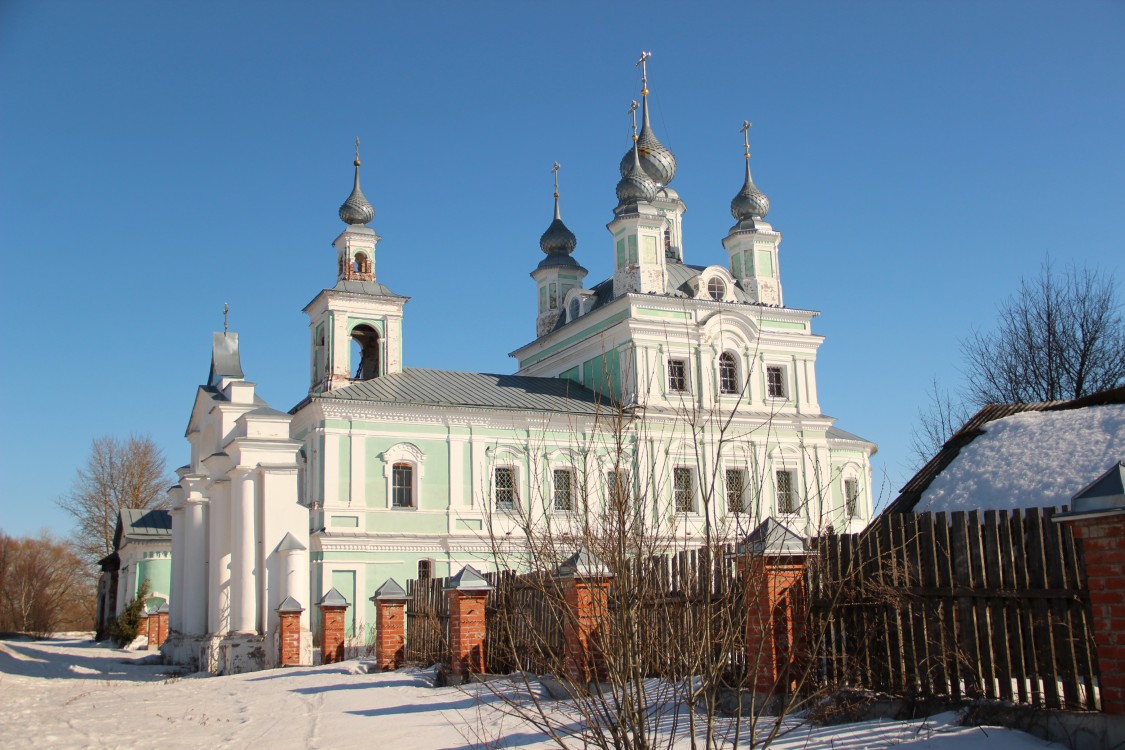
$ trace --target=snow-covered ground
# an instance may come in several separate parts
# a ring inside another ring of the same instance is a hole
[[[496,709],[490,694],[480,686],[465,688],[431,688],[431,672],[414,670],[370,674],[361,660],[321,667],[281,669],[228,677],[166,676],[166,667],[148,663],[150,653],[105,648],[78,638],[47,641],[0,641],[0,744],[5,748],[243,748],[338,748],[357,747],[469,750],[476,748],[554,748],[543,734]],[[832,727],[797,726],[772,746],[784,749],[880,750],[891,747],[934,750],[1024,750],[1060,747],[1008,729],[959,727],[950,713],[921,722],[876,721]]]
[[[965,446],[954,460],[925,490],[916,511],[1000,510],[1021,507],[1045,507],[1069,505],[1073,496],[1125,458],[1125,405],[1118,404],[1050,412],[1024,412],[990,422],[983,426],[984,433]]]

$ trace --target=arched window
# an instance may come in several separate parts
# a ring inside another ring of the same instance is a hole
[[[352,362],[357,364],[354,379],[359,380],[367,380],[376,377],[380,374],[380,364],[379,359],[380,340],[379,335],[370,325],[362,324],[357,326],[351,331],[352,343]]]
[[[571,302],[569,307],[570,313],[570,320],[572,321],[577,319],[580,314],[581,304],[579,298],[574,298]]]
[[[731,394],[738,393],[739,389],[739,383],[737,363],[734,355],[729,352],[723,352],[719,358],[719,370],[720,392],[726,394]]]

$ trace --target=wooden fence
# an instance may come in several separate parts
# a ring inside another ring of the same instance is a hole
[[[1096,709],[1097,668],[1083,567],[1070,528],[1050,521],[1053,509],[885,515],[861,534],[817,538],[807,571],[811,619],[809,632],[823,685],[851,685],[914,696],[989,697],[1052,708]]]
[[[805,628],[813,679],[806,683],[811,690],[851,686],[916,697],[988,697],[1051,708],[1096,709],[1098,676],[1083,565],[1069,526],[1051,523],[1052,509],[886,515],[862,533],[813,538],[806,566],[807,618]],[[623,608],[630,608],[629,625],[643,635],[638,655],[647,674],[666,676],[700,668],[700,653],[680,646],[705,632],[714,635],[710,663],[736,681],[746,678],[746,615],[736,557],[728,550],[692,550],[635,559],[611,584],[607,616],[610,628],[621,626]],[[563,635],[567,614],[558,582],[547,575],[521,576],[508,572],[486,576],[495,587],[486,601],[486,669],[500,673],[518,669],[539,673],[561,673],[564,650]],[[448,661],[448,605],[443,588],[447,579],[408,581],[407,660],[425,664]]]

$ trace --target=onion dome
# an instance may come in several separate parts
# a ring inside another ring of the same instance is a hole
[[[676,160],[673,154],[657,139],[650,126],[646,89],[642,98],[642,121],[637,143],[640,165],[648,177],[660,187],[668,185],[676,174]],[[631,153],[627,153],[622,159],[619,168],[623,178],[629,170],[633,160]]]
[[[623,172],[623,176],[616,186],[616,193],[618,200],[618,207],[641,202],[651,202],[655,199],[658,188],[656,183],[644,169],[640,159],[638,142],[634,142],[631,152],[632,158],[628,170]]]
[[[352,192],[339,209],[339,216],[347,225],[361,225],[369,223],[374,218],[374,210],[363,194],[360,187],[360,179],[359,138],[356,142],[356,158],[354,162],[355,170],[354,184]]]
[[[540,247],[547,256],[539,263],[538,268],[555,267],[565,267],[582,268],[570,255],[574,250],[577,244],[577,238],[561,219],[558,186],[558,172],[560,167],[557,161],[552,170],[555,182],[554,203],[554,217],[547,229],[540,237]]]
[[[733,217],[739,222],[757,219],[762,219],[768,214],[770,207],[770,200],[755,185],[751,177],[750,164],[750,155],[748,139],[749,122],[744,122],[743,129],[745,136],[745,181],[739,193],[732,199],[730,209]]]

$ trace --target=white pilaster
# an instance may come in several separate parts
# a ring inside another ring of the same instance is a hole
[[[208,546],[205,512],[207,499],[198,497],[188,499],[185,511],[187,519],[186,547],[184,601],[183,625],[185,634],[202,635],[206,634],[208,604],[207,600],[208,566],[207,550]]]
[[[224,479],[212,484],[211,489],[210,512],[208,516],[209,538],[209,552],[208,631],[212,634],[219,635],[227,633],[230,629],[230,590],[231,582],[230,559],[231,555],[230,526],[230,483]]]
[[[232,472],[231,509],[231,537],[232,545],[231,568],[231,607],[230,628],[233,633],[255,633],[255,579],[256,573],[254,561],[256,547],[254,509],[255,487],[254,469],[241,468]]]
[[[185,528],[186,518],[183,506],[179,505],[172,508],[172,547],[171,570],[171,586],[169,606],[169,629],[178,632],[183,632],[184,586],[184,561],[186,556],[185,543]]]

